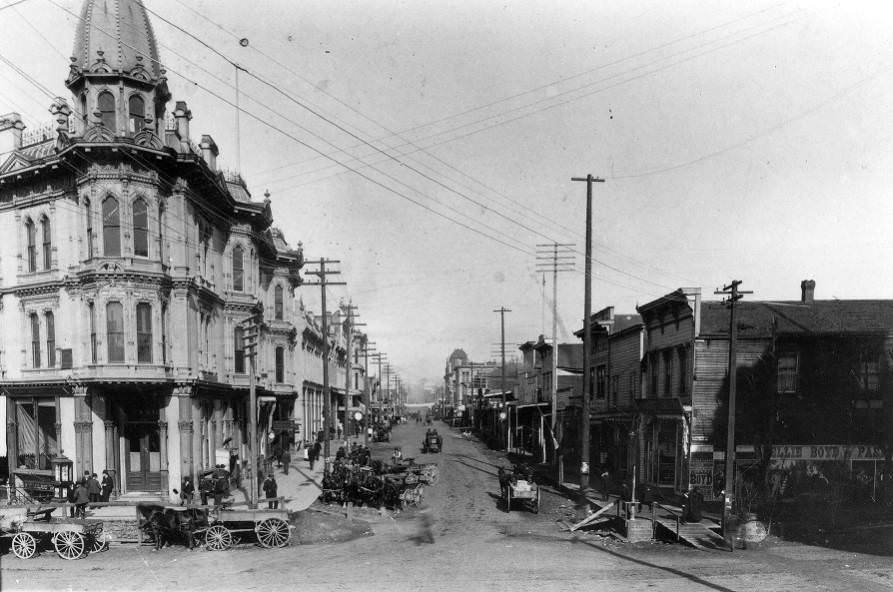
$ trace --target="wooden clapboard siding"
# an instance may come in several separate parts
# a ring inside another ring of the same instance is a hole
[[[695,363],[692,405],[693,409],[693,418],[692,435],[694,440],[710,439],[713,435],[713,427],[716,411],[727,396],[728,388],[727,382],[729,347],[728,339],[698,339],[695,343]],[[769,347],[768,340],[739,340],[736,358],[738,369],[754,367]]]
[[[609,372],[610,376],[609,380],[613,380],[614,375],[618,377],[619,382],[617,406],[620,410],[633,406],[633,400],[639,396],[640,388],[641,356],[644,333],[642,329],[632,329],[612,337],[611,344],[611,351]]]

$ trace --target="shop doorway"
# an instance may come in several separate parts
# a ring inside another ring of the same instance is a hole
[[[160,429],[158,424],[159,412],[158,403],[155,397],[150,395],[130,395],[118,404],[123,417],[123,425],[122,434],[123,438],[126,487],[127,491],[156,491],[161,489]]]

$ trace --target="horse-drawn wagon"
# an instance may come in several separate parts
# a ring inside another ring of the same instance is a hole
[[[102,534],[103,528],[103,521],[56,517],[51,515],[55,508],[39,508],[32,510],[25,508],[16,508],[17,512],[3,515],[0,519],[0,537],[11,539],[11,548],[15,556],[22,559],[32,558],[41,551],[52,548],[62,559],[71,560],[82,558],[92,552],[99,552],[107,549],[107,544]]]
[[[426,434],[422,444],[422,453],[437,453],[441,452],[443,443],[442,438],[437,432],[437,430],[429,429]]]
[[[534,513],[538,513],[541,499],[541,491],[538,485],[533,480],[531,471],[527,468],[515,466],[510,472],[501,467],[498,474],[503,504],[506,512],[510,512],[513,504],[524,506]]]
[[[168,542],[175,540],[185,543],[189,548],[203,544],[208,550],[217,551],[225,550],[245,540],[249,540],[265,548],[285,547],[290,539],[292,527],[288,521],[287,510],[214,507],[194,506],[169,506],[141,504],[138,509],[141,530],[149,534],[158,550]]]

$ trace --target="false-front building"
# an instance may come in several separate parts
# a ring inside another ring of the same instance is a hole
[[[0,389],[9,469],[48,470],[51,458],[63,454],[74,461],[77,475],[109,469],[121,493],[150,492],[167,497],[184,476],[216,464],[215,452],[225,444],[247,458],[248,358],[241,321],[254,314],[262,314],[257,352],[260,434],[272,420],[293,418],[298,379],[290,369],[299,336],[294,327],[294,289],[300,282],[301,250],[290,248],[279,230],[273,229],[270,202],[253,202],[240,176],[216,170],[217,146],[209,135],[196,143],[190,135],[190,110],[180,101],[170,117],[166,111],[170,95],[147,14],[140,0],[84,1],[66,85],[72,94],[71,104],[57,98],[52,107],[59,128],[49,138],[29,136],[16,113],[0,117]]]

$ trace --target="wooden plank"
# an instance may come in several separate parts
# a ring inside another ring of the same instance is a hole
[[[584,526],[592,522],[600,517],[615,506],[616,502],[615,501],[603,507],[599,510],[588,516],[581,521],[571,527],[570,530],[571,532]]]

